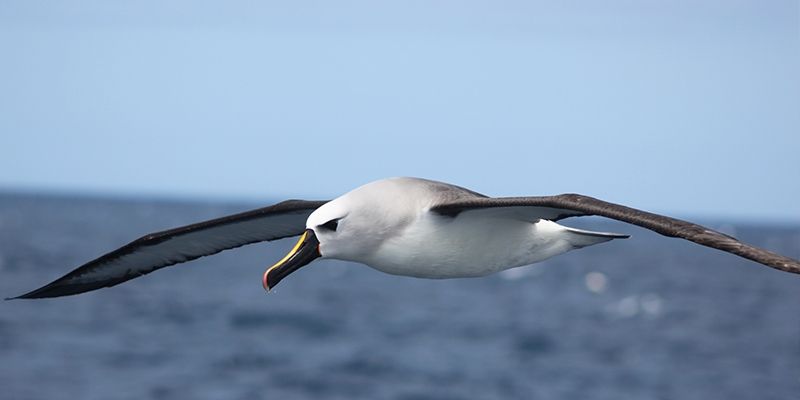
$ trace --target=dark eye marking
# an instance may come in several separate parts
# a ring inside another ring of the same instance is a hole
[[[336,231],[338,227],[338,224],[339,218],[335,219],[333,219],[323,224],[319,225],[320,228],[323,228],[330,231]]]

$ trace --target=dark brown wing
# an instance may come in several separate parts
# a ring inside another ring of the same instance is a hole
[[[646,228],[666,236],[681,238],[706,246],[729,252],[779,270],[800,274],[800,261],[776,254],[766,250],[743,243],[732,237],[702,226],[689,222],[628,207],[577,194],[564,194],[554,196],[493,198],[474,198],[446,203],[432,207],[431,211],[444,215],[454,216],[463,211],[490,208],[508,208],[518,214],[528,209],[530,217],[556,220],[576,216],[596,215],[622,221]]]
[[[56,297],[76,294],[116,285],[159,269],[248,244],[299,235],[304,231],[306,220],[311,213],[327,201],[289,200],[270,206],[146,235],[118,249],[92,260],[45,286],[15,298],[37,298]]]

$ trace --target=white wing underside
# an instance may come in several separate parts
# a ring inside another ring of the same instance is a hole
[[[105,262],[101,268],[95,268],[71,277],[64,283],[83,283],[96,281],[100,279],[117,279],[132,275],[142,275],[166,265],[172,265],[249,244],[278,238],[292,236],[302,233],[302,229],[298,232],[298,227],[303,227],[308,214],[294,212],[265,218],[224,225],[176,236],[155,244],[139,247],[136,251]]]

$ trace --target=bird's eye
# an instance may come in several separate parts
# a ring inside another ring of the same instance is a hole
[[[336,231],[338,226],[338,220],[340,219],[333,219],[319,226],[320,227],[330,231]]]

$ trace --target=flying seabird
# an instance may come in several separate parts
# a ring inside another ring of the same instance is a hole
[[[477,277],[541,261],[572,250],[630,236],[622,234],[589,231],[567,227],[555,222],[571,217],[596,215],[630,223],[670,237],[677,237],[734,254],[782,271],[800,274],[800,262],[741,242],[730,236],[690,222],[651,213],[577,194],[564,194],[552,196],[492,198],[455,185],[417,178],[390,178],[369,183],[330,201],[289,200],[270,206],[146,235],[124,246],[86,263],[51,283],[15,298],[43,298],[73,295],[115,285],[159,269],[248,244],[300,235],[300,239],[287,255],[264,272],[262,284],[268,291],[294,271],[320,257],[359,262],[389,274],[427,278]]]

